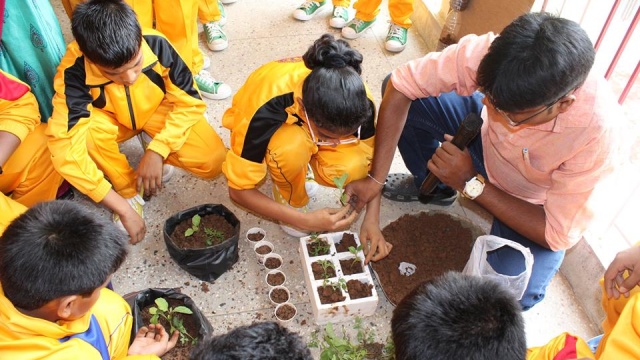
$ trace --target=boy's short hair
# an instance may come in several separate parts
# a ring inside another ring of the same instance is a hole
[[[394,310],[391,322],[397,360],[447,360],[454,359],[495,360],[524,360],[526,355],[526,340],[523,320],[519,303],[511,293],[501,285],[489,279],[452,272],[448,272],[440,277],[420,285],[402,300]]]
[[[191,355],[191,360],[312,360],[311,354],[307,346],[298,334],[294,333],[274,322],[259,322],[251,325],[238,327],[225,334],[202,340]]]
[[[546,13],[528,13],[519,17],[506,27],[492,43],[487,54],[482,58],[477,71],[477,84],[482,91],[491,96],[495,106],[507,112],[526,110],[545,105],[549,106],[584,83],[594,63],[595,51],[587,33],[576,22]]]
[[[90,294],[107,280],[109,276],[117,270],[127,256],[127,235],[117,228],[112,222],[80,205],[71,201],[55,200],[57,201],[39,203],[14,220],[6,229],[0,238],[0,280],[6,297],[18,308],[26,310],[35,310],[56,299],[65,296]]]
[[[84,3],[78,4],[74,10],[71,21],[72,32],[82,53],[92,62],[100,66],[115,69],[120,67],[133,60],[140,50],[142,41],[142,30],[135,13],[131,7],[121,0],[90,0]]]

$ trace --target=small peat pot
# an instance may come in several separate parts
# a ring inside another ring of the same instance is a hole
[[[300,238],[299,252],[302,263],[306,286],[316,323],[320,325],[330,322],[336,322],[352,320],[356,317],[371,316],[375,311],[379,300],[370,271],[368,266],[364,266],[363,260],[365,257],[357,234],[349,232],[338,232],[320,235],[328,243],[329,251],[324,255],[318,255],[316,249],[310,248],[310,244],[319,242],[319,238],[306,237]],[[323,249],[326,245],[320,244]]]
[[[290,293],[287,287],[283,286],[275,286],[270,289],[269,294],[269,298],[271,302],[275,305],[281,304],[289,301],[290,297]]]
[[[286,275],[281,270],[275,269],[268,271],[268,272],[265,277],[265,280],[267,284],[271,287],[279,286],[284,284],[286,280]]]
[[[162,359],[179,359],[188,358],[191,351],[197,342],[211,335],[213,331],[212,326],[202,311],[198,308],[190,297],[179,292],[175,289],[157,288],[150,288],[123,296],[132,309],[133,322],[131,338],[133,339],[140,328],[153,323],[161,323],[166,331],[171,333],[172,325],[167,321],[167,317],[179,319],[183,326],[179,329],[180,337],[176,347],[166,354]]]
[[[247,232],[245,238],[249,243],[255,243],[262,240],[266,240],[266,231],[263,229],[259,227],[251,227]]]
[[[176,213],[165,221],[163,234],[166,246],[171,257],[181,268],[201,280],[210,282],[216,279],[238,261],[238,243],[240,228],[240,221],[228,208],[219,204],[204,204]]]
[[[274,245],[270,242],[265,240],[261,240],[261,241],[256,242],[254,246],[254,252],[257,258],[258,262],[258,263],[263,264],[265,256],[272,253],[274,248]]]
[[[282,266],[283,262],[283,259],[280,254],[272,253],[265,256],[263,265],[266,269],[271,270],[278,269]]]
[[[287,323],[291,321],[295,316],[297,314],[297,310],[295,306],[291,303],[287,303],[289,302],[277,305],[274,311],[274,314],[277,320],[282,323]]]

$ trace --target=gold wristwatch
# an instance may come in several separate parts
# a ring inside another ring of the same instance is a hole
[[[482,194],[485,184],[485,180],[483,176],[478,173],[476,176],[467,181],[462,193],[463,196],[471,200],[473,200]]]

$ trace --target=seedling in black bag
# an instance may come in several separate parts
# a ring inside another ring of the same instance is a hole
[[[189,315],[193,314],[192,310],[185,306],[178,306],[174,308],[170,307],[167,301],[163,298],[156,298],[154,302],[157,306],[149,307],[149,313],[153,315],[150,320],[150,324],[158,324],[160,319],[163,318],[167,321],[170,327],[169,333],[172,334],[177,330],[180,335],[179,339],[181,344],[189,342],[192,344],[196,343],[197,339],[189,334],[183,324],[183,320],[176,315],[179,314],[184,314]]]
[[[205,241],[206,245],[209,246],[213,245],[214,241],[219,242],[224,241],[224,235],[222,231],[216,230],[206,227],[203,230],[206,236]],[[197,214],[192,217],[192,226],[186,229],[184,236],[187,237],[191,236],[195,233],[199,231],[201,221],[201,216]]]

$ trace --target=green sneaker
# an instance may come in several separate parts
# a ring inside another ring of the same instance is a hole
[[[340,6],[335,6],[334,9],[333,14],[329,22],[330,26],[334,28],[340,29],[344,28],[349,20],[349,13],[347,8]]]
[[[325,4],[325,1],[318,2],[316,1],[306,1],[297,8],[293,13],[293,17],[298,20],[305,21],[309,20],[314,17]]]
[[[210,74],[206,71],[200,71],[199,74],[194,75],[194,79],[198,88],[203,96],[210,99],[217,100],[225,99],[231,95],[231,89],[228,85],[221,81],[218,81],[212,78]]]
[[[394,52],[399,52],[403,51],[406,45],[408,37],[408,29],[402,27],[395,24],[391,23],[386,39],[385,43],[385,47],[387,51]]]
[[[206,42],[209,49],[213,51],[220,51],[226,49],[228,46],[228,40],[226,35],[219,24],[219,22],[210,22],[203,24],[203,26]]]
[[[343,28],[341,32],[343,37],[347,39],[356,39],[360,37],[365,30],[372,26],[376,19],[369,21],[364,21],[358,18],[354,18]]]

